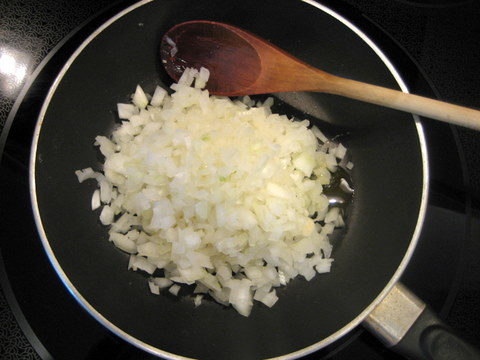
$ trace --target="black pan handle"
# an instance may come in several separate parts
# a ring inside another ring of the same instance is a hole
[[[437,360],[462,359],[480,359],[480,351],[457,336],[430,308],[426,307],[412,326],[401,340],[391,349],[412,359],[433,359]]]
[[[469,344],[456,335],[431,309],[402,284],[398,283],[392,289],[367,317],[364,322],[365,327],[367,328],[383,342],[394,351],[410,359],[447,360],[480,360],[480,350]]]

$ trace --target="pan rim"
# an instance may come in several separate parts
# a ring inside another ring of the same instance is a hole
[[[29,181],[30,198],[36,227],[46,253],[55,271],[66,288],[79,304],[94,318],[105,327],[129,343],[149,353],[169,359],[192,359],[180,355],[171,353],[148,344],[129,334],[112,323],[91,305],[76,288],[64,271],[53,251],[48,240],[42,221],[36,194],[36,186],[35,175],[37,148],[42,125],[51,101],[61,81],[76,59],[91,42],[102,32],[119,19],[138,8],[155,0],[141,0],[119,12],[106,21],[86,38],[70,57],[56,77],[44,101],[36,123],[30,152]],[[425,218],[428,201],[429,177],[429,168],[428,155],[424,131],[419,116],[412,114],[419,142],[422,162],[422,192],[417,220],[411,240],[403,258],[392,277],[373,302],[345,326],[321,340],[300,350],[276,357],[270,359],[294,359],[305,356],[321,349],[331,344],[345,335],[361,324],[368,315],[385,297],[399,280],[409,262],[418,242]],[[402,91],[408,93],[408,88],[397,70],[392,63],[379,47],[359,28],[343,16],[328,7],[313,0],[298,0],[314,7],[339,21],[354,33],[372,49],[386,67]]]

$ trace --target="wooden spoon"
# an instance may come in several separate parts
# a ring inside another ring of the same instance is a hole
[[[336,76],[310,66],[261,38],[246,31],[230,25],[211,21],[191,21],[176,25],[165,34],[161,43],[161,58],[167,72],[177,82],[186,67],[198,68],[205,67],[211,72],[207,87],[211,94],[229,96],[236,96],[295,91],[312,91],[330,93],[413,113],[480,131],[480,111],[394,90]]]

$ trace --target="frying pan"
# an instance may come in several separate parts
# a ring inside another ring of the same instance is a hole
[[[199,19],[226,22],[246,29],[263,37],[308,63],[338,75],[407,91],[401,78],[389,61],[368,37],[348,21],[325,6],[312,1],[278,0],[245,0],[226,3],[220,0],[159,0],[140,2],[129,7],[105,23],[82,44],[62,69],[48,95],[39,117],[33,141],[30,171],[32,203],[39,233],[47,255],[62,281],[81,306],[108,329],[143,350],[167,358],[235,359],[298,358],[339,340],[363,322],[378,332],[382,301],[391,297],[392,291],[404,294],[404,289],[397,283],[414,249],[420,233],[426,206],[428,187],[428,163],[423,133],[419,119],[411,115],[325,94],[280,94],[275,110],[299,118],[308,118],[331,136],[338,136],[348,148],[355,164],[353,175],[355,198],[349,210],[346,230],[332,237],[334,262],[331,273],[318,275],[309,282],[299,278],[278,290],[279,300],[272,309],[256,304],[248,319],[209,300],[196,309],[191,299],[167,295],[155,296],[150,293],[144,275],[127,270],[128,255],[115,248],[108,240],[108,229],[100,224],[97,211],[90,211],[90,199],[96,183],[78,183],[74,170],[92,166],[100,171],[102,159],[93,142],[96,135],[108,135],[118,122],[116,103],[127,101],[138,83],[149,93],[158,85],[168,88],[171,82],[160,64],[158,51],[162,35],[172,26],[183,21]]]

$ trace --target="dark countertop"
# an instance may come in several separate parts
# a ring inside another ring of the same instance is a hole
[[[474,0],[341,0],[347,8],[356,9],[381,28],[409,53],[430,80],[441,99],[463,105],[480,108],[480,34],[480,1]],[[4,137],[8,130],[8,116],[24,86],[53,49],[60,44],[71,31],[113,3],[106,0],[10,0],[1,2],[0,23],[0,129]],[[446,320],[455,329],[464,334],[466,339],[480,345],[480,292],[479,285],[480,263],[479,259],[480,252],[480,136],[471,130],[456,127],[455,131],[465,160],[468,181],[464,189],[455,189],[460,192],[469,193],[473,212],[471,231],[470,251],[467,258],[466,271],[455,302]],[[7,304],[4,294],[0,290],[0,359],[35,359],[39,357],[23,334]],[[9,63],[9,54],[17,59],[17,64]]]

